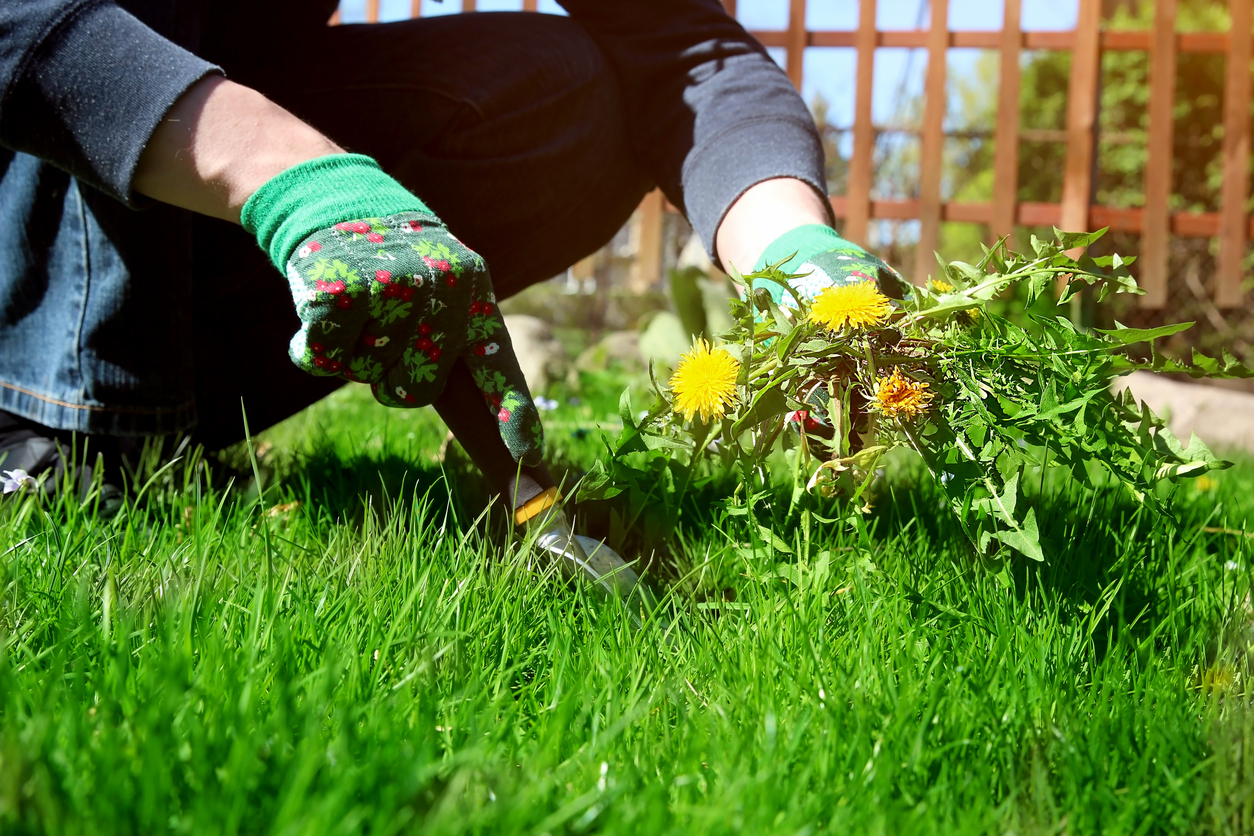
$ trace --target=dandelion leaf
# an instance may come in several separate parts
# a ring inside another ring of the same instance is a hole
[[[1045,558],[1040,542],[1039,532],[1036,519],[1035,509],[1029,508],[1021,525],[1014,529],[993,532],[992,536],[1007,546],[1036,561],[1043,562]]]
[[[1196,323],[1192,322],[1177,323],[1149,329],[1129,328],[1116,321],[1116,329],[1096,329],[1098,333],[1104,334],[1122,345],[1130,345],[1141,342],[1148,342],[1182,332],[1192,327]]]
[[[1054,227],[1054,233],[1060,247],[1065,250],[1088,246],[1104,236],[1107,231],[1108,227],[1092,232],[1066,232]]]

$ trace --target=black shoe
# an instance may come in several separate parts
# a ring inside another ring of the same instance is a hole
[[[35,490],[49,499],[70,489],[80,502],[97,501],[92,489],[99,481],[98,510],[102,516],[114,516],[123,504],[123,493],[117,485],[120,470],[117,444],[110,439],[81,436],[55,431],[0,410],[0,477],[4,495],[21,495]]]

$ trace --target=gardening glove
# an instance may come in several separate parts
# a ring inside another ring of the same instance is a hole
[[[539,418],[497,307],[490,276],[482,258],[459,241],[426,205],[364,155],[343,154],[311,160],[288,169],[265,183],[244,205],[240,220],[287,278],[302,325],[288,345],[292,362],[307,372],[369,384],[378,402],[395,407],[427,406],[439,397],[457,358],[462,357],[496,420],[500,434],[515,462],[540,464],[544,440]]]
[[[806,274],[790,281],[790,286],[809,303],[827,287],[847,285],[863,281],[876,281],[881,292],[890,298],[902,299],[908,296],[908,286],[904,279],[888,264],[859,246],[843,239],[832,229],[824,225],[811,224],[798,227],[782,235],[770,244],[759,258],[755,271],[793,255],[781,268],[787,273]],[[765,288],[780,307],[796,307],[795,300],[776,282],[759,279],[753,283],[753,289]]]

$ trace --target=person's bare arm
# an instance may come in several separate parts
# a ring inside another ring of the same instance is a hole
[[[792,178],[776,178],[756,184],[739,197],[725,215],[716,233],[717,252],[725,268],[733,266],[742,273],[753,270],[758,258],[775,239],[796,227],[808,224],[828,224],[829,215],[817,193],[805,182]]]
[[[296,163],[344,151],[309,125],[254,90],[214,75],[195,84],[176,102],[152,136],[140,158],[133,183],[135,191],[162,202],[239,224],[241,207],[259,186]]]

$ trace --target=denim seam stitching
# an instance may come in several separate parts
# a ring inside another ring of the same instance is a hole
[[[81,188],[81,184],[75,177],[74,188],[81,227],[82,245],[81,253],[83,274],[82,297],[80,312],[74,335],[75,370],[78,377],[76,385],[80,398],[86,399],[86,388],[82,357],[82,340],[91,285],[91,258],[88,223],[84,197]]]
[[[151,409],[120,407],[99,406],[87,404],[74,404],[40,394],[8,382],[0,381],[1,387],[35,398],[41,401],[65,408],[88,411],[95,411],[112,413],[146,415],[158,415],[173,414],[187,410],[193,407],[191,403],[181,405],[167,409]]]

